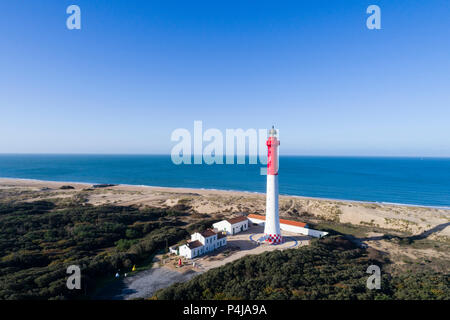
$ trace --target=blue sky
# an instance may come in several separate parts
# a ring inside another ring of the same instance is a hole
[[[281,154],[335,155],[450,156],[450,2],[445,0],[410,1],[324,1],[320,0],[296,1],[86,1],[2,0],[0,4],[0,137],[0,153],[169,153],[175,143],[170,141],[171,132],[179,127],[193,130],[193,120],[202,120],[204,128],[265,128],[274,124],[281,129]],[[71,3],[81,7],[82,30],[66,29],[66,9]],[[366,9],[371,3],[381,7],[381,30],[368,30]]]

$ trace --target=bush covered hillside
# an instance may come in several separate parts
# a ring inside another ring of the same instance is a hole
[[[140,210],[134,207],[110,206],[94,206],[87,204],[78,204],[61,206],[49,201],[36,201],[38,202],[6,203],[0,204],[0,299],[40,299],[87,298],[98,282],[104,277],[112,278],[117,270],[130,270],[133,265],[144,262],[158,250],[165,249],[167,245],[181,240],[190,234],[178,220],[176,216],[183,215],[186,208],[172,209],[148,208]],[[72,264],[81,266],[83,290],[67,290],[66,285],[67,276],[66,268]]]
[[[310,246],[282,251],[272,251],[260,255],[248,256],[219,268],[211,270],[185,283],[175,284],[168,288],[158,291],[153,298],[158,299],[339,299],[450,299],[449,276],[435,273],[392,275],[383,273],[383,264],[388,263],[375,251],[356,248],[353,243],[340,236],[335,236],[313,241]],[[380,290],[370,290],[366,288],[366,281],[370,275],[366,273],[367,267],[372,264],[379,265],[382,269],[382,281]]]
[[[133,265],[146,267],[155,253],[188,237],[191,232],[201,230],[215,222],[211,217],[191,213],[192,209],[184,203],[168,208],[102,205],[94,206],[75,199],[74,201],[46,201],[24,202],[6,201],[0,202],[0,299],[89,299],[95,290],[108,279],[114,279],[114,274],[120,269],[121,273],[130,271]],[[413,272],[389,275],[385,270],[389,264],[377,250],[357,248],[342,236],[333,236],[313,241],[311,245],[297,249],[270,252],[255,256],[248,256],[198,276],[186,283],[175,285],[157,292],[154,298],[163,299],[449,299],[449,276],[428,271],[424,273]],[[382,267],[382,281],[381,290],[370,290],[366,289],[367,267],[373,263]],[[68,265],[79,265],[82,273],[82,290],[69,290],[66,286]]]

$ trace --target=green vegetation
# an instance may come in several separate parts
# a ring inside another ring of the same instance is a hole
[[[448,275],[434,273],[416,274],[409,273],[393,276],[384,272],[382,267],[382,281],[380,290],[370,290],[366,288],[366,281],[369,276],[366,272],[368,266],[372,264],[382,266],[388,263],[378,252],[372,249],[366,250],[356,247],[353,243],[341,236],[334,236],[314,241],[310,246],[282,251],[273,251],[254,256],[248,256],[205,273],[196,277],[188,282],[175,284],[168,288],[160,290],[155,294],[154,298],[161,299],[450,299],[450,279]]]
[[[0,203],[0,299],[53,299],[86,298],[105,277],[112,278],[117,270],[130,271],[133,265],[151,265],[151,258],[157,251],[166,249],[167,243],[171,244],[186,238],[189,234],[175,216],[185,214],[186,206],[167,210],[156,208],[139,209],[134,207],[110,206],[95,206],[69,202],[65,206],[48,201],[18,203]],[[81,269],[83,290],[67,290],[66,285],[67,275],[66,270],[69,265],[78,265]]]
[[[0,299],[87,299],[103,284],[114,281],[114,274],[119,270],[130,273],[134,264],[137,272],[151,266],[155,254],[167,252],[167,247],[186,239],[190,233],[203,230],[218,220],[201,216],[194,220],[195,213],[189,217],[190,224],[179,220],[191,210],[186,200],[169,209],[149,208],[140,209],[132,206],[93,206],[86,203],[86,198],[79,194],[65,201],[60,200],[27,202],[0,202]],[[177,284],[157,292],[154,296],[159,299],[450,299],[449,274],[432,272],[428,268],[430,261],[405,261],[405,272],[394,274],[389,270],[390,263],[377,250],[357,248],[348,238],[366,235],[369,231],[380,230],[373,226],[354,226],[326,220],[318,227],[332,232],[330,237],[313,241],[311,245],[297,249],[268,252],[254,256],[248,256],[200,275],[187,283]],[[435,248],[438,244],[440,252],[448,250],[448,243],[436,243],[426,239],[418,239],[405,235],[399,236],[386,234],[383,238],[403,246],[422,248]],[[382,267],[382,281],[381,290],[370,290],[366,289],[367,267],[373,263]],[[83,290],[67,290],[66,285],[67,275],[66,270],[69,265],[78,265],[81,269]],[[6,198],[0,193],[0,199]]]

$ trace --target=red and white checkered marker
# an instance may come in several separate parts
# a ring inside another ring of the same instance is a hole
[[[271,244],[279,244],[283,243],[283,239],[281,235],[279,234],[268,234],[264,236],[266,237],[265,241]]]

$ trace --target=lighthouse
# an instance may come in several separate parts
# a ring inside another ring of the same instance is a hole
[[[277,136],[277,132],[273,126],[268,132],[268,138],[266,144],[268,148],[267,178],[266,201],[266,217],[264,233],[265,235],[265,241],[271,244],[277,244],[282,243],[282,238],[280,228],[278,197],[278,147],[280,143]]]

